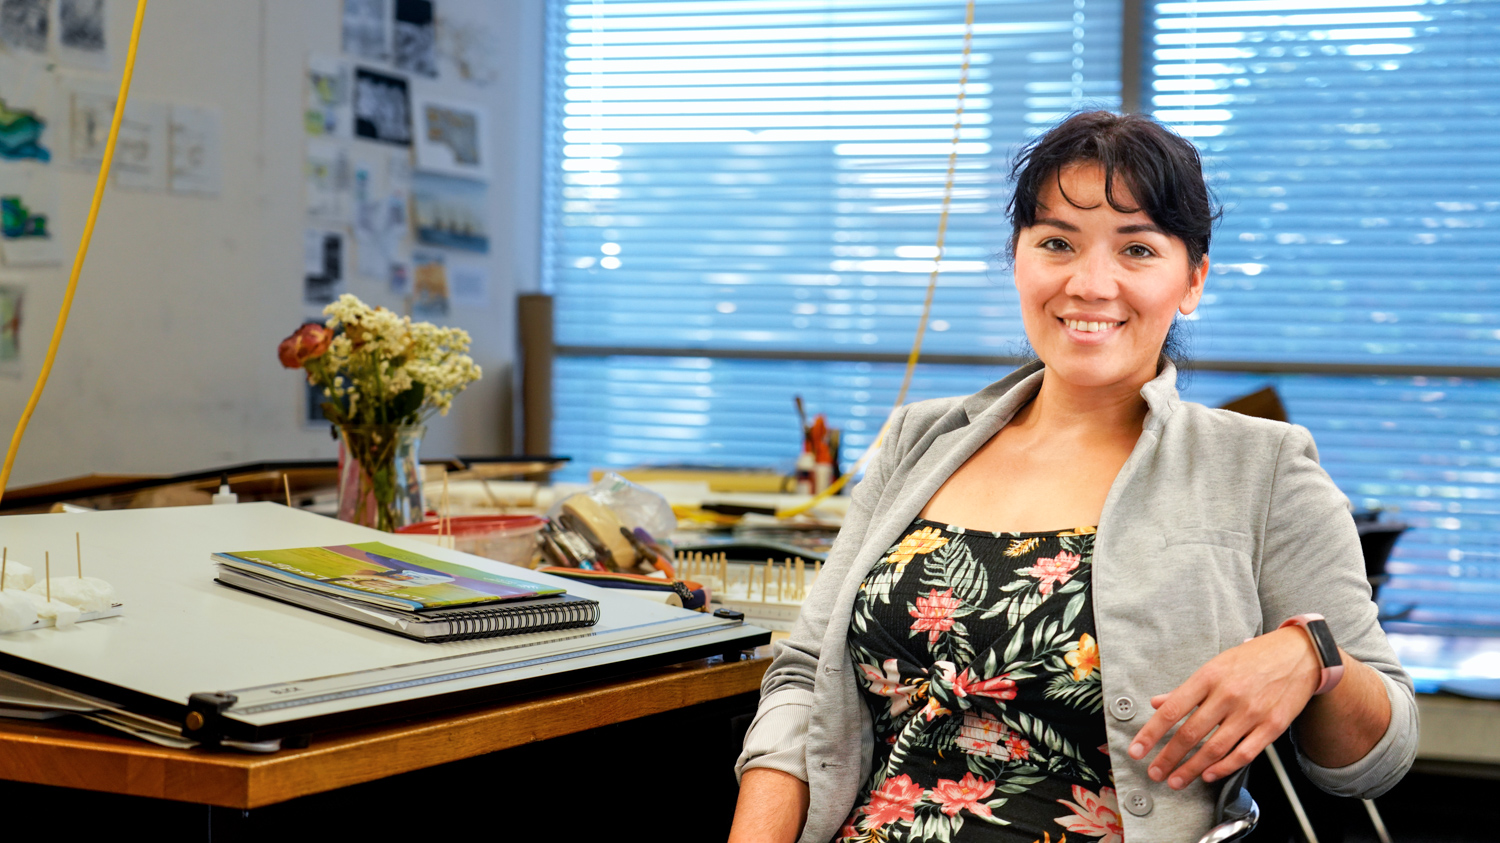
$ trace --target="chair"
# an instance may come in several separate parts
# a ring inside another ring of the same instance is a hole
[[[1248,764],[1225,779],[1215,806],[1215,826],[1200,839],[1198,843],[1230,843],[1243,840],[1253,831],[1259,819],[1260,810],[1250,794],[1247,784],[1250,769]]]

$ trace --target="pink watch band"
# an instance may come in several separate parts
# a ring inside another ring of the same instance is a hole
[[[1344,667],[1327,629],[1326,619],[1319,613],[1306,613],[1288,619],[1279,625],[1278,629],[1290,626],[1299,626],[1310,637],[1321,664],[1320,683],[1314,692],[1314,696],[1323,694],[1333,689],[1340,681],[1344,672]],[[1317,621],[1322,628],[1323,637],[1327,640],[1321,640],[1310,624]],[[1333,665],[1329,665],[1330,658],[1324,652],[1325,647],[1333,649],[1332,658],[1337,660]]]

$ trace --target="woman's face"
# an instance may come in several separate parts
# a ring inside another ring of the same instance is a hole
[[[1063,168],[1058,179],[1049,179],[1039,196],[1035,224],[1020,231],[1016,242],[1014,272],[1027,336],[1050,374],[1080,387],[1138,386],[1154,378],[1159,354],[1175,313],[1189,314],[1197,308],[1208,266],[1206,255],[1198,268],[1190,268],[1185,243],[1157,227],[1143,210],[1124,215],[1105,200],[1103,167],[1088,161]],[[1127,207],[1137,204],[1117,178],[1113,186],[1119,203]]]

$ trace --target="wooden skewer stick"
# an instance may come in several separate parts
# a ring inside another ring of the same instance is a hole
[[[776,565],[778,594],[778,602],[784,601],[784,582],[785,578],[784,573],[784,568]]]
[[[45,568],[46,584],[45,588],[46,592],[46,597],[49,602],[51,601],[50,592],[50,552],[44,552]]]
[[[772,559],[767,559],[765,568],[762,571],[762,594],[761,603],[768,602],[769,590],[768,592],[770,571],[774,563]]]
[[[81,562],[81,538],[79,532],[75,531],[75,546],[77,554],[77,574],[80,580],[83,578]]]
[[[288,508],[292,508],[293,505],[290,493],[288,475],[283,471],[283,481],[285,494],[286,504]]]

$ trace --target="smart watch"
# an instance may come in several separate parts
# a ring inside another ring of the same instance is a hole
[[[1333,689],[1342,678],[1344,667],[1340,654],[1325,618],[1321,614],[1307,613],[1290,618],[1283,622],[1277,629],[1295,625],[1302,628],[1310,637],[1321,664],[1320,683],[1313,695],[1323,694]]]

